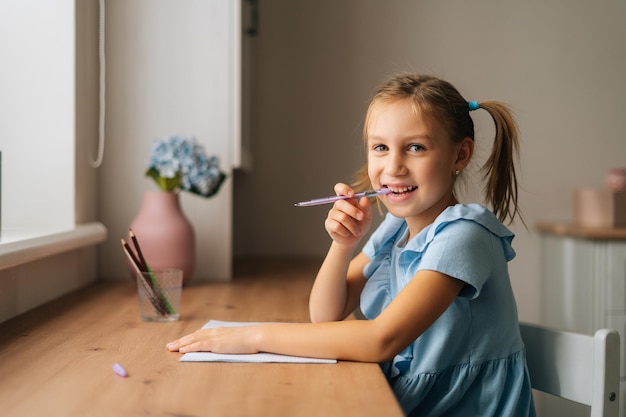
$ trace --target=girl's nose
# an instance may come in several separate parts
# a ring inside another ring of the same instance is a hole
[[[407,173],[407,169],[403,157],[398,153],[390,153],[385,165],[385,173],[392,176],[398,176],[403,175]]]

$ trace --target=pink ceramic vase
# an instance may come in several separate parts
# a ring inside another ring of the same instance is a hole
[[[147,191],[144,195],[142,205],[139,212],[130,225],[139,243],[145,259],[152,270],[170,268],[176,268],[183,270],[183,283],[188,283],[191,279],[195,264],[195,234],[191,224],[181,209],[178,193],[159,191]]]

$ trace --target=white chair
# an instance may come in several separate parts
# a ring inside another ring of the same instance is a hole
[[[619,335],[615,330],[605,329],[598,330],[594,336],[557,330],[521,322],[520,327],[522,338],[526,346],[527,360],[532,387],[537,390],[586,405],[591,407],[591,417],[617,417],[619,413],[620,379],[620,344]]]

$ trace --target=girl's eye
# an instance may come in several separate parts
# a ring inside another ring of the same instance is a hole
[[[380,152],[388,150],[387,146],[382,144],[377,144],[372,147],[372,150]]]
[[[422,145],[418,144],[411,144],[410,146],[409,144],[408,150],[412,152],[418,152],[426,150],[424,149],[426,148]]]

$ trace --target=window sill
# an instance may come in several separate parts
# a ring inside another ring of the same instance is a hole
[[[93,245],[105,241],[107,234],[106,228],[99,221],[75,226],[72,230],[44,232],[22,232],[2,231],[0,235],[0,270],[6,269],[65,252]]]

